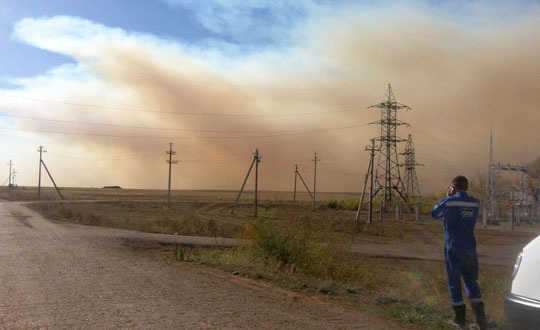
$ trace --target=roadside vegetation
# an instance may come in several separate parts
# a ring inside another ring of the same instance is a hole
[[[323,296],[358,309],[395,319],[405,324],[412,324],[431,329],[450,329],[448,321],[452,316],[449,301],[443,262],[439,261],[368,257],[350,254],[339,244],[334,244],[326,232],[306,222],[293,219],[278,225],[271,220],[272,215],[264,211],[261,216],[251,222],[241,234],[246,243],[234,249],[197,249],[175,245],[172,254],[176,260],[198,262],[225,270],[233,274],[271,282],[289,289]],[[511,268],[482,264],[480,279],[489,316],[495,328],[505,329],[502,299],[509,288],[511,276]]]
[[[34,203],[27,205],[49,219],[85,225],[125,229],[155,233],[215,237],[234,237],[242,231],[242,226],[232,223],[219,223],[211,219],[201,219],[194,214],[197,209],[205,205],[204,203],[183,203],[173,204],[169,210],[165,203],[153,202],[96,202],[94,203]]]

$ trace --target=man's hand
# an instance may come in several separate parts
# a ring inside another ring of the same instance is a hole
[[[453,186],[447,186],[446,189],[446,193],[447,197],[454,196],[455,194],[455,190]]]

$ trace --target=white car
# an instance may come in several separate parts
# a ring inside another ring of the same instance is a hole
[[[505,313],[512,329],[540,329],[540,235],[524,247],[522,252],[518,256],[514,267],[511,291],[505,298]]]

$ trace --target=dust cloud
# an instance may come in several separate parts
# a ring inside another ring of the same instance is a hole
[[[172,141],[180,162],[173,171],[174,187],[178,189],[237,189],[249,165],[251,150],[258,146],[262,154],[260,187],[266,190],[292,189],[294,164],[298,164],[305,177],[311,181],[313,152],[317,151],[321,158],[318,187],[326,191],[360,191],[368,159],[364,146],[380,132],[377,126],[359,126],[378,120],[380,114],[367,106],[381,102],[390,82],[398,101],[412,107],[411,111],[399,113],[399,118],[412,126],[399,126],[398,135],[405,138],[411,133],[415,142],[417,161],[425,166],[418,168],[421,191],[435,192],[457,173],[476,177],[487,166],[490,121],[493,125],[496,162],[527,163],[539,155],[534,141],[540,122],[538,110],[540,77],[540,16],[531,12],[517,19],[492,25],[457,22],[449,18],[436,18],[429,12],[389,8],[367,13],[352,10],[322,13],[291,31],[297,44],[249,51],[218,43],[197,47],[147,35],[132,33],[76,18],[62,17],[22,20],[14,33],[25,43],[71,56],[75,61],[41,76],[19,80],[20,89],[0,91],[0,102],[6,113],[59,120],[140,127],[134,128],[13,119],[14,127],[31,130],[71,132],[96,135],[68,135],[34,132],[17,132],[27,143],[23,149],[33,156],[36,141],[49,149],[48,160],[57,173],[57,181],[63,186],[86,186],[117,185],[136,188],[166,188],[166,150]],[[20,183],[33,184],[35,174],[30,173]],[[317,130],[344,128],[322,132]],[[320,114],[290,116],[304,113]]]

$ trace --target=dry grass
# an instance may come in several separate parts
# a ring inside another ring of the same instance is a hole
[[[156,200],[165,201],[167,198],[167,191],[154,189],[114,189],[92,188],[60,187],[61,191],[66,200],[126,200],[133,199]],[[219,201],[230,202],[235,200],[238,190],[174,190],[170,192],[173,201],[187,200],[196,201]],[[37,200],[37,187],[18,187],[12,190],[11,196],[8,192],[7,187],[0,187],[0,198],[3,199],[18,201]],[[293,197],[292,192],[284,191],[258,191],[259,200],[263,203],[288,202],[292,202]],[[354,199],[358,198],[358,193],[318,192],[317,194],[318,200],[324,200],[333,198],[338,199]],[[43,200],[59,200],[60,198],[53,187],[42,187],[41,195]],[[307,193],[299,192],[296,199],[300,202],[307,202],[312,201]],[[254,196],[253,191],[247,190],[242,195],[241,201],[252,201]]]
[[[272,224],[264,217],[247,228],[244,238],[251,238],[252,243],[235,249],[223,250],[205,250],[201,252],[190,252],[190,259],[255,278],[270,281],[290,289],[326,295],[331,298],[345,303],[352,304],[358,308],[396,319],[404,323],[411,323],[431,329],[446,329],[451,313],[444,265],[442,261],[415,260],[396,258],[377,258],[352,255],[340,249],[338,245],[327,244],[330,240],[325,232],[321,232],[296,222]],[[496,328],[504,329],[503,297],[508,290],[511,282],[511,267],[488,265],[480,265],[480,281],[483,291],[483,296],[492,325]]]
[[[173,203],[171,209],[167,209],[165,203],[153,202],[96,202],[94,203],[37,203],[28,205],[33,209],[39,212],[47,218],[62,221],[87,225],[110,227],[157,233],[217,237],[234,237],[243,229],[239,226],[234,224],[217,223],[212,220],[202,220],[194,215],[195,210],[207,204],[204,203]]]

